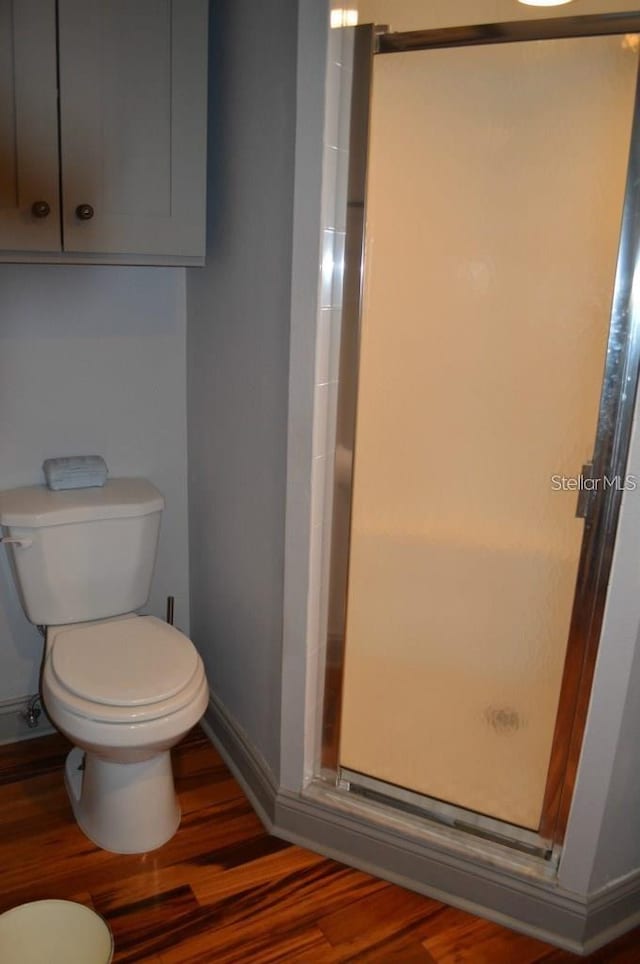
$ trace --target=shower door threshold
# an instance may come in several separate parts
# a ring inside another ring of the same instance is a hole
[[[559,855],[559,848],[554,848],[552,840],[530,830],[436,799],[340,766],[336,784],[339,790],[352,793],[366,799],[393,807],[398,810],[453,828],[547,861]]]

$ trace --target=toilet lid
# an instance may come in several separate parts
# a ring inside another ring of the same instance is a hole
[[[169,699],[187,687],[199,668],[199,657],[191,641],[173,627],[151,616],[135,616],[130,618],[77,626],[61,631],[56,635],[51,655],[51,667],[55,676],[68,691],[97,703],[113,706],[139,706]]]

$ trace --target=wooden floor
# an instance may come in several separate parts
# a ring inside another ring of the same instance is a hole
[[[86,839],[73,821],[63,786],[62,767],[68,745],[57,735],[0,748],[0,912],[29,899],[70,898],[92,906],[106,919],[115,937],[115,962],[170,964],[233,962],[378,962],[458,964],[552,964],[585,960],[367,875],[267,835],[236,782],[200,730],[195,732],[174,751],[174,768],[184,818],[178,834],[164,847],[147,855],[119,856],[98,849]],[[619,964],[640,963],[640,932],[635,932],[586,960]]]

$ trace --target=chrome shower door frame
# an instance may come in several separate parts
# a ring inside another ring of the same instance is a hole
[[[336,445],[344,454],[335,470],[329,586],[330,609],[340,614],[337,626],[331,625],[327,638],[322,720],[318,775],[340,785],[339,740],[345,639],[358,372],[360,337],[364,266],[367,157],[373,56],[410,50],[640,32],[640,14],[606,14],[390,34],[368,24],[355,28],[346,249],[336,436]],[[557,846],[564,838],[577,772],[602,625],[622,495],[621,486],[599,487],[586,502],[584,527],[566,656],[546,787],[539,836]],[[640,82],[636,89],[630,148],[608,341],[592,464],[593,477],[601,479],[625,479],[640,370],[640,133]],[[335,512],[337,492],[349,490],[349,510],[347,514]]]

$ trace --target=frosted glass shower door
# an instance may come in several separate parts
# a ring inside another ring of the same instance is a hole
[[[583,531],[572,486],[593,448],[606,347],[628,155],[638,52],[628,37],[597,37],[390,54],[375,57],[366,220],[367,226],[340,755],[343,767],[528,828],[538,828],[550,756]]]

